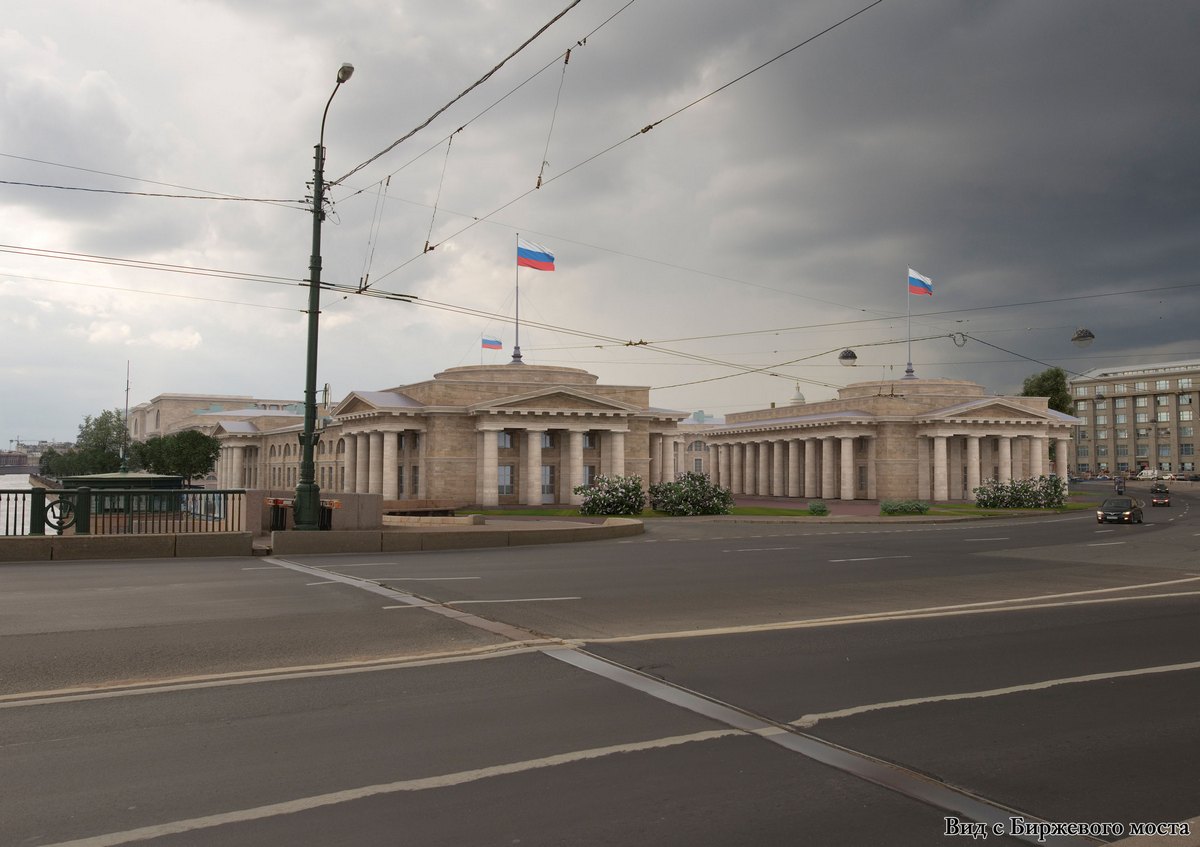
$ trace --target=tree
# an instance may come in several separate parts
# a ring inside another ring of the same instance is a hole
[[[1067,383],[1067,374],[1062,368],[1052,367],[1040,373],[1030,376],[1024,380],[1021,396],[1042,397],[1049,397],[1049,408],[1067,414],[1074,414],[1074,409]]]
[[[156,436],[133,446],[133,455],[140,465],[155,473],[180,476],[187,480],[204,476],[212,470],[220,451],[220,442],[215,438],[193,429],[164,436]]]
[[[42,470],[48,475],[56,477],[114,472],[120,469],[122,462],[122,451],[126,443],[126,431],[123,411],[116,409],[104,411],[95,416],[87,415],[80,427],[74,448],[66,452],[47,451],[42,461]]]

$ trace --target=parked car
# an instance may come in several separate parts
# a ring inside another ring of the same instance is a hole
[[[1150,496],[1152,507],[1161,506],[1171,506],[1169,489],[1165,484],[1157,483],[1151,487]]]
[[[1098,523],[1143,523],[1143,513],[1141,508],[1131,497],[1116,497],[1105,499],[1096,513]]]

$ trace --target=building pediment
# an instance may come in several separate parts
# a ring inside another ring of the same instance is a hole
[[[557,386],[520,395],[514,395],[482,402],[469,406],[468,411],[475,414],[504,412],[515,413],[548,413],[552,414],[579,413],[622,415],[643,411],[635,405],[595,395],[566,386]]]
[[[395,391],[353,391],[334,409],[333,415],[337,417],[422,408],[420,404],[405,395]]]
[[[1044,410],[1035,409],[1003,398],[986,398],[933,411],[920,416],[920,420],[925,422],[948,421],[966,421],[995,422],[999,421],[1018,422],[1047,422],[1060,423],[1059,417]]]

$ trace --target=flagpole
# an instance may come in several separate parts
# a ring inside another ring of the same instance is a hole
[[[515,287],[515,340],[512,357],[510,364],[523,364],[519,341],[519,265],[515,259],[516,254],[514,251]],[[516,247],[519,251],[519,233],[516,233]]]
[[[916,379],[912,363],[911,342],[911,300],[912,292],[907,287],[906,281],[906,301],[907,323],[907,339],[908,360],[906,370],[903,379]]]

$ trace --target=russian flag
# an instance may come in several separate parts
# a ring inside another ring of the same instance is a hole
[[[543,246],[518,238],[517,261],[517,267],[527,267],[543,271],[554,271],[555,256]]]
[[[931,279],[909,268],[908,271],[908,294],[928,295],[932,296],[933,292],[933,285]]]
[[[491,349],[498,350],[503,349],[502,343],[499,339],[495,339],[484,337],[482,340],[482,349]]]

